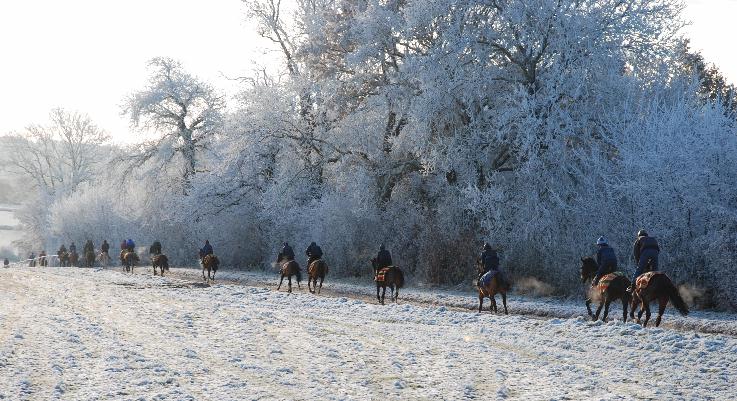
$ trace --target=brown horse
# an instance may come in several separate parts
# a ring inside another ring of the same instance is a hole
[[[59,262],[61,267],[69,267],[70,265],[69,257],[69,253],[66,251],[62,252],[58,252],[58,256]]]
[[[201,263],[203,268],[203,279],[207,281],[210,280],[214,281],[215,274],[219,266],[219,259],[213,254],[208,254],[201,259]],[[205,276],[205,270],[207,270],[207,276]]]
[[[301,269],[298,263],[294,260],[290,260],[281,264],[280,273],[281,277],[280,282],[277,288],[277,292],[279,290],[283,282],[285,275],[288,279],[288,293],[292,293],[292,283],[291,278],[294,274],[296,276],[297,284],[298,288],[301,289],[300,284],[302,276],[301,275]]]
[[[94,265],[95,259],[95,255],[94,251],[90,251],[88,250],[85,254],[86,267],[90,268],[95,266]]]
[[[634,319],[635,308],[640,307],[637,318],[639,324],[644,311],[646,317],[642,324],[645,328],[651,316],[650,305],[652,301],[657,300],[659,305],[658,314],[656,321],[656,328],[660,323],[669,299],[681,315],[686,316],[689,312],[688,307],[671,280],[665,273],[657,271],[643,273],[637,278],[633,293],[630,317]]]
[[[376,285],[376,296],[380,304],[384,305],[386,289],[388,286],[391,291],[390,300],[396,303],[399,295],[399,289],[403,287],[405,283],[403,272],[401,270],[398,266],[390,266],[379,268],[376,259],[372,259],[372,263]],[[380,295],[380,289],[383,290]]]
[[[601,320],[606,321],[608,315],[611,302],[620,299],[622,303],[623,311],[623,322],[626,322],[627,311],[631,296],[626,290],[630,283],[629,279],[622,272],[614,272],[601,277],[597,286],[593,287],[587,294],[586,305],[588,313],[595,321],[598,320],[603,306],[604,308],[604,314]],[[591,257],[581,258],[582,264],[580,270],[580,275],[582,284],[594,279],[598,268],[596,261]],[[590,306],[593,300],[599,300],[599,305],[594,315]]]
[[[126,272],[132,273],[135,266],[140,260],[137,254],[133,251],[123,250],[121,253],[121,260],[124,266]]]
[[[164,277],[164,270],[168,271],[169,269],[168,259],[166,255],[162,254],[152,255],[151,260],[153,269],[153,273],[156,277],[157,273],[157,270],[156,272],[157,266],[160,270],[161,276]]]
[[[504,313],[508,315],[507,302],[507,293],[511,288],[510,283],[506,280],[501,272],[495,271],[485,272],[484,270],[482,261],[478,258],[476,265],[480,276],[477,284],[478,288],[479,306],[479,313],[482,312],[484,298],[487,297],[491,299],[490,310],[497,314],[497,304],[495,298],[496,293],[501,294],[504,309]]]
[[[78,267],[79,265],[79,256],[77,252],[75,251],[74,251],[69,254],[69,262],[71,266]]]
[[[311,293],[315,293],[315,290],[317,290],[317,294],[319,294],[325,277],[328,272],[328,265],[321,259],[319,259],[314,261],[309,265],[308,270],[308,288]],[[320,281],[318,288],[317,283],[318,277]],[[312,287],[309,285],[312,284]]]

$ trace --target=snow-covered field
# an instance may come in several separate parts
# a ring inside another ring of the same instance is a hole
[[[179,270],[170,278],[152,277],[146,268],[130,276],[118,271],[69,268],[13,268],[0,270],[0,398],[18,400],[99,400],[378,399],[694,399],[734,399],[737,385],[737,339],[731,336],[665,328],[643,330],[637,325],[618,322],[592,323],[580,317],[543,319],[524,315],[482,315],[450,307],[418,305],[422,290],[409,290],[404,295],[413,302],[381,306],[367,298],[315,296],[303,291],[290,295],[259,284],[255,279],[252,285],[234,283],[237,274],[211,286],[202,285],[193,272]],[[358,290],[359,286],[326,282],[326,290]],[[527,303],[510,297],[511,313]],[[462,299],[460,294],[441,294],[440,298]],[[468,294],[467,305],[475,302],[473,294]]]

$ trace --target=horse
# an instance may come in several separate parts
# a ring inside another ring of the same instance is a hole
[[[594,321],[598,320],[603,306],[604,312],[602,320],[606,321],[608,315],[611,302],[620,299],[622,303],[623,311],[623,322],[626,322],[627,310],[631,297],[630,293],[626,291],[630,283],[629,279],[621,272],[613,272],[600,278],[598,285],[590,290],[587,294],[586,305],[589,316],[593,318]],[[581,259],[580,275],[582,283],[593,280],[598,269],[596,261],[591,257],[582,258]],[[599,305],[594,315],[591,309],[592,298],[599,299]]]
[[[298,289],[301,289],[300,283],[302,277],[301,273],[301,269],[298,263],[294,260],[290,260],[285,262],[281,265],[280,272],[281,277],[280,282],[277,288],[277,292],[279,290],[283,282],[285,275],[288,279],[288,293],[292,293],[292,283],[291,278],[294,274],[296,277]]]
[[[90,250],[86,251],[85,253],[86,267],[90,268],[95,266],[94,265],[95,259],[95,255],[94,251]]]
[[[79,254],[75,251],[74,251],[70,253],[69,258],[69,262],[71,266],[78,267],[79,265]]]
[[[166,255],[162,254],[156,254],[151,257],[152,266],[153,268],[153,272],[156,277],[157,274],[156,269],[160,267],[161,276],[164,277],[164,270],[169,271],[168,259]]]
[[[69,254],[66,250],[62,252],[58,252],[58,256],[59,262],[60,267],[70,267]]]
[[[110,257],[108,253],[106,252],[100,252],[100,253],[97,258],[99,260],[100,264],[103,268],[108,266],[110,262]]]
[[[125,268],[125,272],[129,272],[132,273],[136,263],[140,261],[138,255],[133,251],[122,250],[121,253],[121,259],[123,263]]]
[[[642,274],[637,278],[633,292],[630,316],[633,320],[635,309],[639,306],[640,309],[638,313],[637,320],[639,324],[644,311],[646,317],[642,324],[645,328],[651,316],[650,305],[652,301],[657,300],[659,305],[658,314],[656,321],[656,328],[660,323],[669,299],[681,315],[686,316],[689,312],[688,307],[671,280],[664,272],[656,271],[653,271]]]
[[[202,257],[201,262],[203,269],[202,274],[203,272],[203,280],[210,280],[214,281],[215,274],[219,266],[219,259],[213,254],[209,254]],[[207,276],[205,276],[205,270],[207,270]]]
[[[318,259],[309,264],[308,270],[308,288],[310,292],[314,294],[316,289],[318,294],[319,294],[325,277],[328,272],[328,265],[322,259]],[[320,281],[318,288],[317,283],[318,277]],[[312,284],[312,287],[309,285]]]
[[[390,300],[396,303],[399,295],[399,289],[404,286],[404,274],[398,266],[389,266],[378,268],[378,263],[375,257],[372,261],[372,265],[375,273],[376,291],[377,300],[383,305],[385,300],[386,289],[388,286],[391,290]],[[380,296],[380,289],[383,289],[383,291]]]
[[[476,263],[477,269],[479,273],[479,280],[477,284],[479,301],[479,313],[482,312],[484,298],[489,297],[491,301],[489,310],[497,314],[497,304],[495,298],[496,293],[501,294],[505,314],[508,314],[507,303],[507,293],[511,288],[510,283],[504,279],[503,275],[499,270],[486,272],[485,273],[483,263],[479,258]]]

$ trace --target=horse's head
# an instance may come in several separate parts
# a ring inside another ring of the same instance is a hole
[[[598,269],[596,262],[592,257],[582,257],[581,260],[580,274],[582,283],[584,283],[588,280],[593,279],[595,274]]]

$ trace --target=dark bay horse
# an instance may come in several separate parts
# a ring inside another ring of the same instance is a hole
[[[309,265],[308,270],[308,288],[311,293],[315,293],[315,290],[317,290],[317,294],[319,294],[325,277],[328,272],[328,265],[321,259],[319,259],[314,261]],[[320,282],[318,288],[317,281],[319,277]],[[312,284],[312,287],[309,286]]]
[[[495,298],[496,293],[501,294],[505,314],[508,314],[507,303],[507,293],[511,287],[510,283],[504,278],[502,273],[498,271],[492,271],[485,274],[482,261],[478,259],[476,264],[479,274],[484,274],[480,278],[478,283],[479,313],[483,312],[482,311],[484,297],[489,297],[491,301],[490,307],[490,311],[497,312],[497,304]],[[490,274],[490,276],[486,276],[486,274]]]
[[[75,251],[74,251],[69,254],[69,262],[71,266],[78,267],[79,265],[79,256],[77,252]]]
[[[95,258],[95,254],[94,251],[87,251],[85,254],[85,262],[86,262],[85,266],[89,268],[94,267]]]
[[[153,269],[153,273],[156,277],[157,273],[157,270],[156,272],[157,266],[160,270],[161,276],[164,277],[164,270],[168,271],[169,269],[168,259],[166,255],[162,254],[152,255],[151,260]]]
[[[292,275],[296,275],[297,285],[299,289],[301,289],[300,284],[302,276],[300,267],[298,263],[294,260],[290,260],[285,262],[281,264],[280,271],[281,279],[280,277],[280,282],[277,288],[277,292],[279,290],[282,284],[285,275],[288,279],[288,292],[291,293],[292,291],[292,284],[291,279]]]
[[[389,287],[391,291],[390,300],[396,303],[399,295],[399,289],[403,287],[405,283],[403,272],[401,270],[398,266],[389,266],[381,268],[377,268],[378,266],[376,259],[372,259],[372,265],[375,273],[376,291],[377,299],[383,306],[385,298],[386,288]],[[380,293],[380,289],[384,290]]]
[[[644,311],[646,316],[642,326],[646,327],[651,315],[650,306],[651,302],[657,300],[659,305],[658,314],[656,321],[656,328],[660,323],[669,299],[681,315],[686,316],[689,312],[688,307],[671,280],[665,273],[657,271],[645,273],[638,277],[634,286],[630,316],[634,320],[634,313],[636,308],[640,308],[637,318],[639,324]]]
[[[62,252],[58,252],[58,256],[59,262],[61,267],[68,267],[70,266],[69,257],[69,253],[66,251]]]
[[[215,274],[219,266],[219,259],[213,254],[208,254],[201,259],[201,263],[203,268],[202,275],[203,273],[203,279],[207,281],[214,281]],[[207,271],[207,275],[205,275],[205,271]]]
[[[588,313],[594,320],[598,320],[603,306],[604,314],[601,320],[606,321],[611,303],[619,298],[622,302],[623,312],[623,322],[626,322],[627,311],[631,296],[626,290],[630,284],[629,280],[622,272],[614,272],[601,277],[597,286],[591,288],[587,293],[586,305]],[[582,284],[594,279],[594,278],[599,267],[593,257],[580,258],[582,263],[580,270],[580,275]],[[593,300],[599,300],[599,305],[594,315],[590,306]]]

